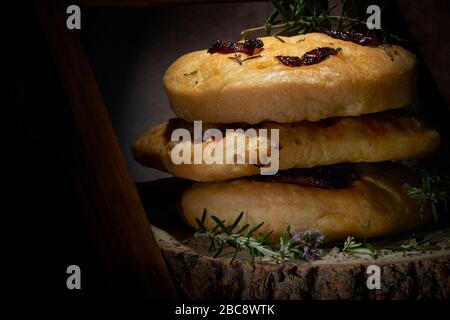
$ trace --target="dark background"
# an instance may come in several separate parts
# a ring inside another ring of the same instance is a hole
[[[4,297],[60,297],[108,295],[102,272],[82,218],[78,195],[68,176],[75,169],[65,164],[64,156],[76,137],[76,130],[56,68],[32,5],[25,4],[17,8],[19,20],[10,31],[12,56],[7,68],[12,70],[13,104],[7,107],[7,207],[2,213],[7,220],[2,224],[6,241],[6,252],[2,266],[6,268],[6,285],[0,286]],[[170,7],[95,9],[82,13],[82,40],[90,60],[131,172],[136,181],[145,181],[165,175],[154,170],[142,168],[132,160],[128,147],[133,138],[141,131],[172,116],[161,81],[165,69],[181,54],[206,47],[216,39],[238,40],[241,29],[262,24],[271,10],[269,3],[244,3],[240,4],[216,4]],[[419,88],[419,94],[425,106],[425,114],[445,136],[448,131],[448,115],[445,101],[450,101],[448,35],[444,36],[450,12],[448,1],[398,1],[403,9],[399,12],[393,2],[389,10],[383,13],[382,23],[391,23],[402,36],[410,37],[409,30],[413,31],[411,49],[423,58]],[[71,264],[80,265],[82,272],[82,291],[66,290],[66,267]]]

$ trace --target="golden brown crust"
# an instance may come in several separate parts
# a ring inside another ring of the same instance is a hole
[[[295,168],[304,168],[346,162],[379,162],[389,160],[402,160],[419,158],[430,154],[436,150],[440,142],[440,136],[434,129],[427,127],[424,123],[417,119],[409,117],[397,117],[387,113],[383,113],[354,117],[335,118],[319,122],[301,122],[289,124],[269,123],[261,123],[257,128],[280,128],[280,170]],[[175,165],[171,160],[170,153],[176,142],[170,142],[170,136],[173,129],[183,127],[192,130],[192,125],[181,120],[172,125],[167,122],[149,130],[138,137],[131,147],[135,159],[143,165],[166,171],[178,177],[199,181],[217,181],[259,174],[261,169],[251,164],[240,165],[236,164],[185,164]],[[203,124],[203,131],[208,127],[221,128],[218,124]],[[203,142],[203,148],[212,142]]]
[[[283,183],[275,183],[259,182],[248,179],[240,179],[228,182],[198,183],[194,185],[184,193],[180,206],[181,215],[188,224],[197,228],[195,218],[200,217],[205,207],[208,212],[207,224],[210,228],[213,223],[209,217],[212,213],[230,224],[241,212],[245,212],[239,226],[248,224],[255,226],[261,222],[265,223],[259,231],[263,233],[271,230],[278,236],[289,224],[292,231],[320,230],[327,235],[326,241],[344,241],[349,235],[360,239],[387,236],[411,230],[425,223],[430,217],[429,211],[419,215],[417,203],[410,199],[401,186],[405,183],[415,183],[415,179],[407,169],[401,166],[387,167],[378,167],[363,165],[359,170],[360,175],[351,188],[329,190]]]
[[[273,37],[263,37],[264,47],[259,58],[247,60],[240,64],[230,58],[235,54],[208,53],[204,50],[190,53],[181,57],[170,66],[163,79],[172,109],[177,116],[188,121],[199,120],[222,123],[243,122],[253,124],[265,121],[272,121],[284,123],[306,120],[312,121],[339,116],[352,116],[401,107],[410,103],[414,94],[417,59],[413,54],[398,46],[392,46],[391,50],[393,59],[380,47],[361,46],[351,42],[334,39],[322,33],[311,33],[293,37],[283,37],[284,43]],[[315,65],[296,67],[289,67],[282,64],[274,57],[278,55],[299,56],[316,47],[342,48],[338,55],[332,56]],[[248,56],[242,53],[242,59]]]

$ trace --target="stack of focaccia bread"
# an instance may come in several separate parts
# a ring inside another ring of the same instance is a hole
[[[419,215],[419,208],[403,189],[405,182],[414,185],[418,182],[411,170],[394,160],[417,159],[431,154],[439,147],[440,135],[420,120],[405,114],[401,108],[410,104],[414,96],[417,64],[416,57],[402,47],[378,44],[376,40],[357,34],[332,32],[328,34],[314,33],[291,37],[268,37],[234,43],[219,40],[209,49],[186,54],[172,64],[164,75],[164,82],[172,109],[178,117],[149,130],[138,137],[131,147],[136,160],[143,165],[163,170],[181,178],[197,181],[186,190],[179,206],[181,215],[188,224],[196,227],[195,217],[201,217],[204,208],[208,213],[207,224],[212,225],[211,213],[231,223],[242,211],[244,215],[240,223],[254,225],[264,222],[260,232],[273,231],[275,235],[281,233],[289,224],[294,231],[321,230],[329,241],[343,240],[347,237],[381,237],[410,230],[424,224],[431,215],[427,210]],[[268,166],[261,157],[242,163],[226,163],[224,155],[217,154],[222,161],[181,163],[173,160],[173,149],[182,144],[193,152],[188,156],[194,158],[194,149],[200,146],[205,150],[222,142],[225,150],[226,141],[246,132],[248,128],[278,130],[279,139],[274,146],[273,140],[247,136],[245,151],[241,156],[249,159],[255,150],[264,147],[279,155],[279,171],[272,175],[261,175],[261,169]],[[194,133],[193,121],[203,121],[202,129],[216,128],[224,136],[202,135],[200,139],[172,141],[172,133],[180,127]],[[226,134],[226,129],[243,128],[239,133]]]

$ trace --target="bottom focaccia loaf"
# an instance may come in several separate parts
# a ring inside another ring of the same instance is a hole
[[[293,231],[319,230],[326,235],[326,241],[343,241],[349,236],[360,238],[369,238],[387,236],[411,230],[425,223],[430,217],[430,210],[420,213],[417,203],[409,198],[403,187],[404,183],[416,184],[416,179],[413,173],[406,167],[399,165],[361,165],[356,168],[356,177],[348,186],[333,188],[322,188],[303,185],[295,183],[296,179],[285,179],[278,182],[274,179],[263,181],[257,178],[246,178],[226,182],[196,183],[183,194],[180,205],[181,216],[191,226],[198,227],[195,218],[200,218],[204,209],[208,210],[206,224],[209,229],[214,223],[210,217],[213,214],[231,224],[241,212],[245,213],[237,228],[248,223],[251,227],[263,222],[265,224],[258,230],[262,233],[272,230],[274,235],[280,235],[289,224]]]

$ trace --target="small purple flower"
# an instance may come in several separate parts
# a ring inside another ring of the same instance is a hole
[[[301,242],[302,241],[302,237],[300,233],[299,232],[295,232],[295,233],[292,238],[293,240],[293,241],[297,242]]]
[[[303,234],[297,232],[292,236],[292,240],[297,243],[299,249],[303,251],[302,257],[307,260],[315,260],[319,257],[323,255],[323,251],[320,247],[324,241],[325,237],[319,230],[314,231],[312,230],[307,230]]]

